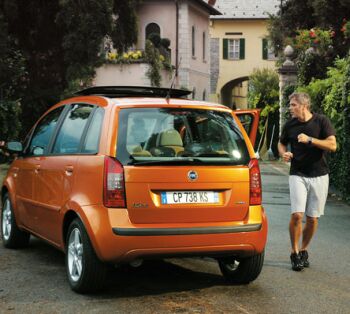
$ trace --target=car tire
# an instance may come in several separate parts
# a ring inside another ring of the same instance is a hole
[[[218,259],[219,266],[222,273],[226,281],[232,284],[247,284],[256,279],[259,275],[262,269],[263,264],[264,260],[264,251],[262,253],[245,258],[227,257],[222,258]]]
[[[66,269],[69,283],[73,291],[80,293],[87,293],[96,292],[104,288],[107,271],[107,266],[99,260],[91,244],[91,242],[83,224],[80,219],[76,218],[71,223],[68,229],[66,240]]]
[[[27,247],[30,239],[30,234],[26,232],[19,229],[17,225],[16,220],[11,202],[8,193],[5,193],[3,200],[3,205],[1,213],[1,230],[2,242],[4,247],[14,249]]]

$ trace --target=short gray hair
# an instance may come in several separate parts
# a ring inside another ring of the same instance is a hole
[[[301,92],[294,92],[289,96],[289,100],[295,99],[299,104],[303,104],[304,105],[310,110],[311,106],[311,101],[310,97],[307,93]]]

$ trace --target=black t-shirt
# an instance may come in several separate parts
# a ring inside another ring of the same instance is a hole
[[[311,145],[298,142],[297,138],[300,133],[303,133],[311,137],[319,139],[325,139],[331,135],[335,135],[335,131],[328,118],[321,114],[313,113],[312,118],[305,122],[300,122],[297,118],[293,118],[284,125],[280,138],[280,142],[286,146],[290,143],[293,156],[291,162],[290,175],[296,175],[308,177],[315,177],[324,175],[330,172],[326,160],[326,151],[323,150]]]

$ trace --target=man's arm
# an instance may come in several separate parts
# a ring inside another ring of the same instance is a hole
[[[278,150],[279,154],[282,158],[284,161],[288,162],[293,158],[293,154],[292,153],[287,151],[287,146],[283,144],[279,141],[278,144]]]
[[[302,133],[298,135],[298,142],[306,144],[311,144],[311,145],[321,149],[324,150],[328,151],[335,152],[337,148],[336,137],[332,135],[323,140],[307,136],[306,134]]]

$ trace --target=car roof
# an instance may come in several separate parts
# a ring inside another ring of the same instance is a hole
[[[131,98],[113,98],[109,100],[116,105],[123,106],[141,106],[154,105],[165,106],[170,105],[192,106],[209,107],[217,109],[221,109],[230,110],[229,108],[223,105],[209,102],[187,99],[169,98],[171,99],[161,98],[147,98],[149,97],[141,98]]]
[[[162,88],[143,86],[95,86],[76,92],[75,97],[67,99],[59,104],[65,103],[80,102],[97,103],[102,106],[105,106],[111,104],[121,107],[150,106],[186,106],[208,108],[230,111],[231,109],[226,106],[219,104],[203,101],[194,100],[186,98],[192,92],[187,90],[168,88]]]

